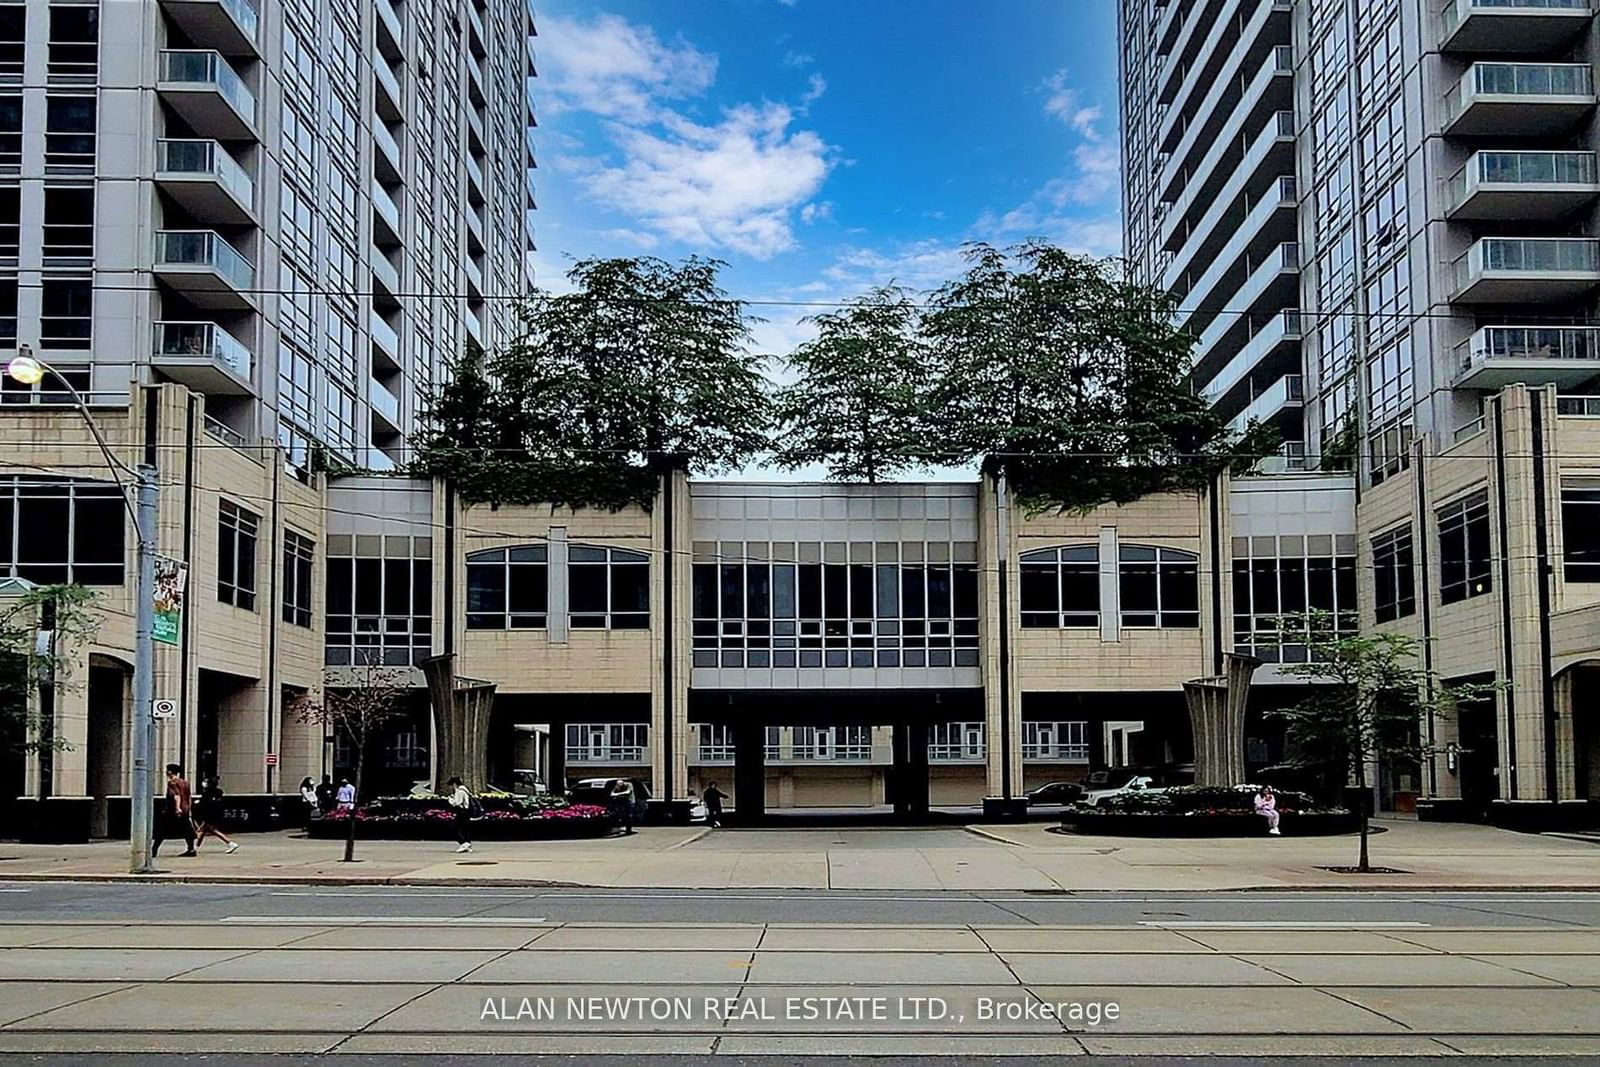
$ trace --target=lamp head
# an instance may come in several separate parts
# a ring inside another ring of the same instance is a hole
[[[39,383],[45,375],[45,366],[33,356],[31,346],[23,345],[18,348],[18,353],[8,364],[6,370],[7,375],[19,383],[31,386]]]

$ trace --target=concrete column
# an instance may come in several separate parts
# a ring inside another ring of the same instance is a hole
[[[568,614],[570,598],[569,589],[567,528],[563,526],[551,526],[548,532],[547,553],[547,599],[548,615],[546,637],[548,644],[556,646],[564,645],[568,642],[569,626]]]
[[[1552,684],[1556,719],[1556,756],[1557,776],[1555,800],[1576,800],[1582,797],[1577,779],[1577,753],[1574,714],[1576,710],[1576,670],[1569,669],[1555,678]]]

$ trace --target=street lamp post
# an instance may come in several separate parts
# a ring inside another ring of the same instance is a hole
[[[122,494],[136,533],[136,577],[134,595],[136,630],[133,688],[132,775],[130,786],[130,873],[153,872],[151,819],[154,782],[153,654],[154,572],[157,496],[156,468],[147,463],[131,468],[112,453],[81,395],[64,376],[55,376],[65,387],[88,426]],[[31,386],[39,383],[54,368],[34,357],[29,346],[23,344],[5,370],[17,382]],[[131,500],[120,475],[129,475],[136,499]]]

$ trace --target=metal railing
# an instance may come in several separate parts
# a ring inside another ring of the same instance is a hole
[[[236,449],[245,449],[249,447],[247,441],[243,436],[214,417],[208,414],[204,418],[203,428],[207,434]]]
[[[565,755],[567,763],[624,763],[633,764],[646,762],[647,745],[604,745],[600,746],[568,746]]]
[[[254,205],[254,183],[241,165],[217,141],[201,139],[158,139],[156,170],[165,173],[210,175],[247,205]]]
[[[198,266],[208,267],[220,274],[239,290],[250,290],[254,284],[254,266],[215,231],[157,231],[156,264],[161,265]]]
[[[159,80],[163,82],[213,85],[237,111],[253,124],[255,120],[256,108],[255,96],[220,53],[212,50],[168,50],[160,52]]]
[[[1487,184],[1560,184],[1593,185],[1597,183],[1597,168],[1595,152],[1590,151],[1480,151],[1452,176],[1447,183],[1447,200],[1456,208],[1478,187]]]
[[[735,759],[736,747],[731,744],[715,744],[711,745],[698,745],[696,762],[703,763],[732,763]]]
[[[243,379],[250,380],[252,372],[252,354],[244,344],[214,323],[199,321],[159,321],[154,324],[155,329],[154,354],[158,356],[179,357],[208,357],[226,365]]]
[[[1487,237],[1477,241],[1453,265],[1456,288],[1461,289],[1475,276],[1489,272],[1515,272],[1600,273],[1600,238],[1515,238]]]
[[[1057,760],[1075,762],[1086,762],[1089,758],[1089,746],[1085,744],[1051,743],[1026,743],[1022,744],[1022,759],[1027,760]]]
[[[1490,359],[1560,359],[1600,361],[1600,327],[1566,326],[1491,326],[1482,328],[1457,348],[1460,353],[1460,367],[1463,371]]]
[[[984,759],[986,755],[986,743],[980,742],[974,745],[956,743],[928,744],[928,758],[930,762],[976,762]]]

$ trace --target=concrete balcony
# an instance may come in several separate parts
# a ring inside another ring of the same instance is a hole
[[[391,66],[389,61],[380,51],[372,56],[371,64],[374,77],[374,100],[375,108],[380,118],[387,122],[393,122],[401,120],[405,114],[400,79]]]
[[[255,310],[255,269],[248,259],[214,231],[157,231],[153,273],[157,279],[183,294],[191,303],[199,307],[238,310]]]
[[[1215,362],[1216,354],[1235,351],[1226,341],[1232,335],[1243,334],[1252,318],[1260,319],[1294,302],[1297,296],[1299,273],[1299,245],[1287,241],[1260,262],[1241,286],[1227,300],[1225,307],[1189,308],[1191,325],[1204,324],[1194,350],[1196,368]],[[1204,375],[1198,375],[1197,380],[1205,380]]]
[[[377,312],[370,312],[369,317],[369,327],[374,346],[398,366],[399,362],[399,338],[395,330]]]
[[[167,377],[205,395],[253,395],[253,358],[249,349],[220,326],[210,322],[157,321],[154,325],[153,365]]]
[[[1157,100],[1163,104],[1169,104],[1182,87],[1180,73],[1186,73],[1197,60],[1215,51],[1218,36],[1230,20],[1218,0],[1194,0],[1171,43],[1158,64],[1156,83],[1158,90]]]
[[[471,256],[463,260],[464,275],[467,283],[467,294],[470,299],[482,299],[484,290],[482,270]]]
[[[485,251],[484,234],[484,225],[480,212],[469,202],[465,207],[464,214],[466,225],[467,242],[469,253],[475,255],[480,255]]]
[[[1213,32],[1221,35],[1219,41],[1232,42],[1225,48],[1220,46],[1187,71],[1177,94],[1158,119],[1156,145],[1162,150],[1173,150],[1180,139],[1187,137],[1198,127],[1212,127],[1203,134],[1208,140],[1222,119],[1215,117],[1218,102],[1237,95],[1243,80],[1279,47],[1288,48],[1291,37],[1292,0],[1258,0],[1255,9],[1242,26],[1233,18],[1220,19]]]
[[[1301,411],[1304,403],[1302,375],[1290,374],[1277,379],[1254,397],[1229,423],[1230,430],[1241,432],[1252,421],[1267,423],[1279,422],[1286,413]]]
[[[369,402],[375,421],[381,424],[376,428],[379,432],[398,433],[402,432],[399,401],[395,394],[374,378],[369,378]]]
[[[1244,191],[1256,196],[1276,176],[1294,172],[1295,123],[1292,111],[1275,112],[1249,141],[1240,133],[1250,115],[1242,109],[1231,118],[1220,139],[1204,154],[1196,170],[1179,183],[1177,199],[1170,203],[1161,222],[1160,236],[1164,250],[1177,252],[1197,233],[1213,228],[1216,218]]]
[[[374,181],[371,186],[371,192],[374,215],[373,241],[381,247],[393,247],[402,243],[400,215],[398,208],[393,199],[380,183]]]
[[[256,138],[256,97],[222,54],[214,50],[162,50],[159,55],[157,92],[201,136],[222,140],[252,140]]]
[[[1163,286],[1181,295],[1199,288],[1201,284],[1184,285],[1202,265],[1208,264],[1207,277],[1227,271],[1242,254],[1250,251],[1259,252],[1295,235],[1295,210],[1298,204],[1296,178],[1286,175],[1264,176],[1254,189],[1247,187],[1242,175],[1240,181],[1228,189],[1226,199],[1219,198],[1205,214],[1163,273]]]
[[[224,225],[254,225],[254,183],[244,169],[220,143],[212,140],[159,139],[156,146],[155,183],[199,221]]]
[[[484,343],[484,331],[482,323],[477,313],[469,308],[463,312],[463,323],[467,337],[481,347]]]
[[[162,0],[161,7],[171,21],[182,30],[189,43],[201,48],[213,49],[226,55],[258,55],[258,37],[259,19],[257,7],[253,0]]]
[[[1600,240],[1589,238],[1513,238],[1489,237],[1478,240],[1453,265],[1453,303],[1546,303],[1572,300],[1600,285]]]
[[[1600,176],[1597,172],[1596,155],[1591,151],[1484,151],[1475,152],[1466,165],[1449,180],[1447,187],[1448,218],[1463,220],[1551,220],[1568,216],[1600,196]]]
[[[1458,388],[1498,390],[1509,384],[1575,386],[1600,374],[1600,326],[1489,326],[1478,330],[1455,350],[1457,359],[1454,385]]]
[[[1285,309],[1268,317],[1264,325],[1250,335],[1239,350],[1208,380],[1201,384],[1200,393],[1208,402],[1216,404],[1228,393],[1247,380],[1256,367],[1297,345],[1301,339],[1301,318],[1298,309]]]
[[[1448,0],[1441,12],[1441,51],[1458,53],[1514,53],[1547,54],[1560,50],[1583,33],[1592,17],[1591,0]]]
[[[1596,101],[1591,67],[1586,63],[1520,63],[1484,62],[1472,64],[1444,96],[1442,132],[1452,136],[1528,136],[1557,134],[1576,126],[1594,108]]]
[[[487,199],[485,195],[486,185],[482,171],[478,164],[469,154],[465,158],[465,170],[469,180],[468,189],[469,196],[475,197],[478,202],[483,202]]]
[[[1203,161],[1220,140],[1233,136],[1248,123],[1263,123],[1270,113],[1294,109],[1292,49],[1280,45],[1257,64],[1250,75],[1214,85],[1208,97],[1210,110],[1219,118],[1214,122],[1198,122],[1190,127],[1178,144],[1160,163],[1159,194],[1162,200],[1175,201],[1182,194],[1188,181],[1199,173]]]
[[[404,53],[404,32],[402,23],[390,0],[374,0],[373,5],[377,17],[374,19],[375,37],[380,49],[386,56],[398,57]]]
[[[401,290],[398,269],[381,249],[374,246],[369,249],[369,263],[374,281],[378,285],[374,296],[385,297],[392,301],[396,301]]]
[[[487,140],[482,120],[474,108],[465,108],[464,112],[468,136],[467,140],[469,151],[481,154],[486,156],[488,151],[487,146]]]
[[[396,184],[403,183],[403,155],[398,141],[384,123],[378,122],[371,126],[375,148],[374,157],[374,173],[381,180]]]
[[[1295,210],[1298,204],[1295,179],[1281,176],[1233,225],[1237,228],[1221,227],[1227,243],[1213,250],[1202,262],[1208,264],[1203,272],[1186,286],[1180,278],[1169,286],[1178,296],[1180,305],[1179,324],[1204,321],[1219,308],[1232,306],[1229,295],[1241,288],[1260,262],[1275,258],[1284,242],[1295,235]]]

